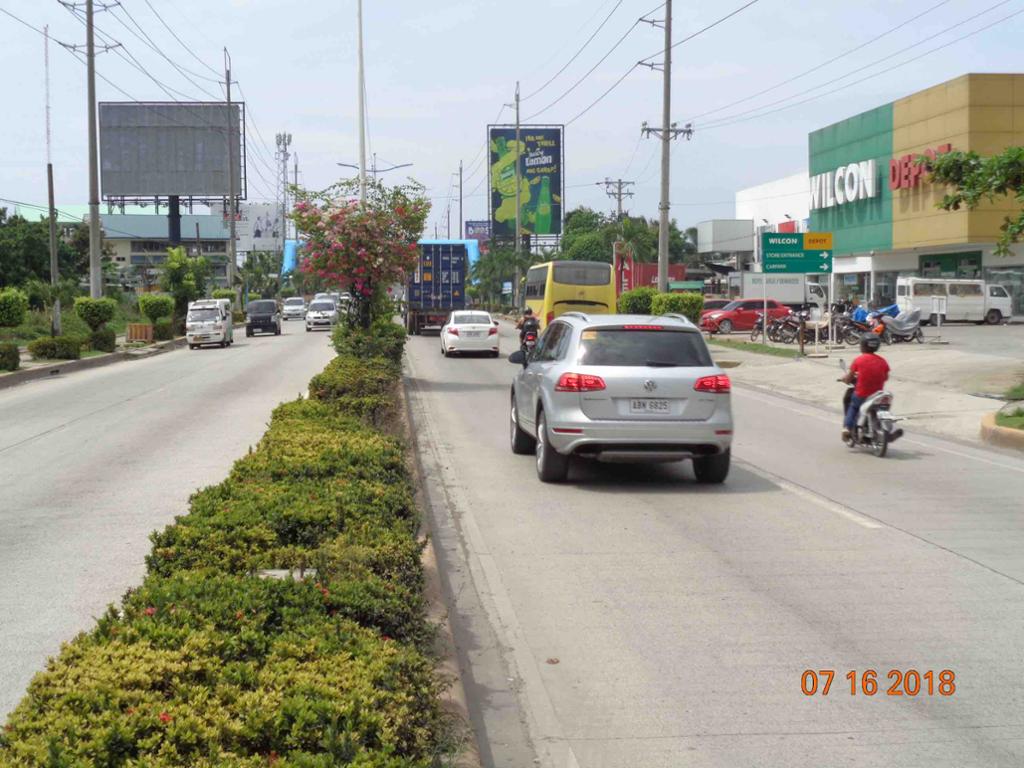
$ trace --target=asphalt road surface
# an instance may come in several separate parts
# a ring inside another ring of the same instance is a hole
[[[840,444],[838,417],[815,407],[748,390],[733,390],[737,435],[732,473],[724,487],[698,487],[688,464],[649,468],[575,463],[565,485],[541,485],[530,457],[513,456],[508,445],[509,385],[516,369],[504,359],[443,359],[437,337],[417,337],[409,345],[409,391],[431,508],[432,531],[453,601],[452,619],[486,765],[509,767],[537,764],[553,768],[800,767],[1016,768],[1024,764],[1024,465],[1020,458],[910,433],[882,460]],[[804,670],[835,670],[827,697],[822,674],[814,696],[801,692]],[[939,674],[946,669],[955,673],[955,693],[939,696]],[[877,672],[878,693],[866,696],[861,686],[868,669]],[[889,670],[915,671],[895,690]],[[516,345],[508,328],[502,328],[504,354]],[[856,674],[857,695],[850,695],[849,671]],[[930,670],[935,694],[926,695]]]
[[[187,511],[186,500],[196,489],[223,479],[234,461],[261,438],[274,406],[308,391],[308,380],[334,356],[326,333],[307,334],[300,323],[285,323],[283,335],[247,338],[238,330],[233,347],[186,350],[0,390],[0,589],[0,723],[21,697],[30,678],[64,642],[92,626],[94,618],[143,578],[149,533]]]

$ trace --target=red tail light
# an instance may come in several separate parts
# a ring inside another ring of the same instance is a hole
[[[659,331],[664,330],[664,327],[660,325],[625,325],[622,327],[626,330],[636,330]]]
[[[565,373],[560,378],[555,387],[555,391],[562,392],[588,392],[605,390],[606,386],[604,380],[600,377],[586,374],[570,373]]]
[[[731,390],[731,382],[727,375],[722,374],[703,377],[697,380],[694,386],[695,391],[719,394],[729,393]]]
[[[546,324],[550,324],[554,319],[555,315],[553,311],[551,311],[547,313],[546,318]]]
[[[460,336],[459,331],[458,329],[453,327],[449,327],[448,332],[451,335],[456,336]]]
[[[498,328],[492,326],[489,330],[488,334],[489,336],[493,336],[498,334]]]

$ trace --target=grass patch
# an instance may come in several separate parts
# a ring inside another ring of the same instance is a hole
[[[1018,400],[1024,400],[1024,383],[1021,383],[1007,390],[1004,396],[1007,400],[1013,401]]]
[[[770,346],[762,343],[739,341],[723,340],[712,337],[707,341],[713,345],[733,349],[744,352],[769,355],[778,357],[791,359],[795,357],[799,357],[799,347],[793,346],[787,348]]]
[[[997,414],[996,418],[996,422],[998,426],[1020,430],[1024,430],[1024,409],[1018,409],[1010,414]]]
[[[15,342],[21,347],[36,339],[49,336],[51,332],[50,323],[50,312],[33,310],[28,312],[24,324],[11,328],[0,328],[0,342],[5,341]],[[113,330],[118,335],[124,335],[128,323],[145,322],[135,308],[124,304],[119,304],[111,321],[107,323],[107,327]],[[75,313],[74,309],[65,307],[61,311],[62,325],[62,335],[88,337],[90,333],[88,325]]]

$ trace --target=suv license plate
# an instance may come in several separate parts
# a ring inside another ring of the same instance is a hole
[[[630,410],[632,414],[665,414],[669,413],[669,401],[666,399],[631,399]]]

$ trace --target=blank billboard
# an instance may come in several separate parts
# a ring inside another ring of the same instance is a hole
[[[220,103],[107,103],[98,104],[101,164],[101,187],[103,197],[206,196],[225,196],[229,195],[228,166],[228,106]],[[230,118],[236,195],[241,196],[241,104],[232,104]]]

